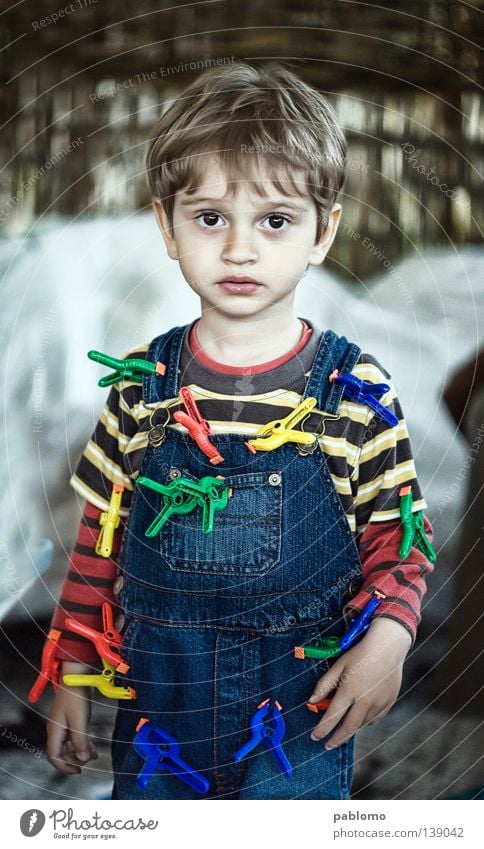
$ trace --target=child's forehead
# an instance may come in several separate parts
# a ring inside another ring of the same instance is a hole
[[[226,164],[213,154],[204,158],[203,167],[201,162],[187,174],[187,183],[176,192],[182,203],[188,203],[199,198],[225,199],[240,196],[261,200],[268,200],[274,198],[289,198],[310,199],[307,183],[307,177],[302,168],[296,168],[289,172],[286,164],[265,160],[259,157],[250,162],[232,162]]]

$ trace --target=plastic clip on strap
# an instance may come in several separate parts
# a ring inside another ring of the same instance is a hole
[[[250,720],[251,738],[237,750],[234,756],[234,760],[237,764],[261,743],[264,743],[272,752],[283,774],[288,778],[292,775],[292,767],[282,748],[281,744],[285,734],[285,724],[282,714],[282,709],[279,702],[267,699],[260,704]]]
[[[425,555],[430,562],[435,563],[437,559],[436,553],[427,537],[424,528],[424,517],[422,511],[412,513],[413,498],[411,486],[400,488],[400,515],[403,528],[402,538],[399,552],[399,556],[403,559],[407,558],[414,543],[417,548]]]
[[[180,393],[187,412],[178,411],[173,414],[173,419],[185,427],[200,449],[209,459],[212,465],[216,465],[223,462],[223,458],[207,437],[212,432],[209,423],[201,417],[200,413],[191,393],[187,387],[182,387]]]
[[[390,390],[390,386],[384,383],[374,384],[360,379],[354,375],[349,373],[341,373],[336,370],[328,377],[331,383],[335,382],[343,385],[343,394],[347,399],[356,403],[364,404],[374,411],[378,417],[382,419],[385,423],[392,427],[397,425],[399,420],[390,410],[379,402],[376,396],[381,396]]]
[[[102,658],[103,671],[100,673],[78,673],[67,674],[63,676],[63,683],[67,686],[91,686],[96,688],[100,693],[108,698],[121,699],[136,699],[136,693],[134,689],[130,687],[118,686],[114,684],[115,672],[115,667]]]
[[[101,529],[95,548],[96,554],[105,558],[109,558],[112,553],[112,549],[115,530],[119,527],[120,521],[120,510],[124,486],[117,484],[113,484],[113,487],[108,510],[101,513],[99,521]]]
[[[106,661],[114,666],[117,672],[121,674],[128,672],[130,666],[125,663],[119,652],[122,641],[122,637],[114,627],[112,607],[108,602],[104,602],[102,606],[103,628],[103,633],[97,631],[92,628],[77,621],[71,618],[65,619],[65,625],[67,629],[91,641],[94,645],[101,659]]]
[[[118,359],[94,350],[90,350],[86,356],[93,361],[106,366],[115,370],[111,374],[101,378],[98,382],[98,386],[104,388],[125,380],[137,383],[142,383],[144,376],[156,373],[161,375],[165,374],[166,368],[163,363],[154,363],[141,358]]]
[[[30,703],[34,703],[39,699],[48,683],[51,682],[56,693],[58,689],[61,661],[57,660],[55,656],[62,631],[55,629],[51,629],[48,635],[43,648],[41,662],[41,670],[35,682],[28,695],[28,699]]]
[[[307,418],[317,402],[316,398],[309,397],[304,400],[284,419],[272,421],[261,427],[257,432],[257,436],[246,443],[247,447],[253,452],[258,450],[263,451],[271,451],[286,443],[291,442],[306,446],[314,444],[317,438],[314,434],[294,430],[295,426]]]
[[[138,775],[136,783],[141,790],[145,790],[156,771],[167,771],[177,776],[187,784],[196,792],[202,794],[206,793],[210,787],[209,781],[185,762],[181,757],[181,746],[170,734],[157,726],[153,726],[147,718],[143,717],[138,723],[133,743],[136,751],[145,762]]]

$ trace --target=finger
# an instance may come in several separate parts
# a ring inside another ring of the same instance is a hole
[[[72,746],[77,758],[80,763],[85,763],[90,759],[89,738],[87,735],[87,706],[85,702],[81,700],[74,710],[68,715],[70,734],[70,739]]]
[[[59,759],[62,763],[64,771],[68,771],[67,774],[80,773],[81,771],[81,762],[79,762],[76,756],[69,743],[67,743],[64,747]]]
[[[333,699],[331,704],[320,721],[313,730],[310,736],[313,741],[317,741],[321,740],[329,734],[343,718],[353,703],[351,699],[342,695],[337,694]]]
[[[49,762],[57,771],[66,776],[75,774],[79,774],[81,771],[80,767],[66,762],[63,758],[47,757]]]
[[[89,751],[87,759],[80,760],[77,756],[76,751],[74,750],[70,741],[68,741],[65,745],[62,755],[63,762],[71,766],[75,767],[77,771],[81,771],[81,767],[87,764],[90,760],[97,759],[97,753],[92,744],[89,744]]]
[[[56,722],[51,719],[48,719],[47,724],[47,736],[46,751],[48,758],[60,756],[64,743],[67,738],[67,730],[63,724]]]
[[[80,767],[78,763],[73,763],[71,759],[72,757],[72,753],[66,750],[64,745],[60,753],[48,755],[47,759],[56,770],[65,775],[79,774],[81,771]]]
[[[332,749],[346,742],[363,726],[367,723],[368,712],[366,708],[359,707],[356,701],[347,713],[341,725],[329,739],[325,744],[325,749]]]
[[[338,665],[337,663],[320,678],[316,684],[312,695],[309,700],[310,703],[317,703],[327,696],[332,690],[336,689],[339,683],[343,679],[344,671],[344,665]]]
[[[65,744],[68,734],[67,729],[59,723],[49,719],[47,726],[48,730],[46,752],[48,762],[56,769],[63,774],[68,775],[80,771],[79,767],[73,767],[73,765],[68,765],[64,760],[64,754]]]
[[[89,739],[86,732],[85,727],[71,726],[70,733],[70,738],[74,752],[79,762],[83,763],[88,761],[90,758],[90,750]]]

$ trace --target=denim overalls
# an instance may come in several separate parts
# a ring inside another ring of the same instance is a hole
[[[125,580],[119,599],[125,614],[123,653],[131,667],[126,677],[137,692],[137,700],[120,702],[113,739],[114,798],[179,799],[216,798],[263,799],[348,799],[352,772],[353,740],[328,752],[309,736],[318,719],[305,706],[319,677],[329,668],[328,661],[295,660],[293,647],[344,633],[343,595],[350,581],[361,575],[361,564],[355,542],[320,447],[304,456],[293,443],[253,454],[246,447],[247,434],[221,434],[209,437],[225,460],[214,467],[188,434],[154,423],[139,474],[166,485],[181,475],[198,480],[206,475],[223,475],[232,492],[225,509],[215,513],[213,533],[202,534],[201,509],[171,518],[153,539],[144,533],[163,505],[161,494],[137,485],[120,555],[120,573]],[[142,715],[178,739],[184,760],[210,780],[210,792],[201,797],[178,777],[165,772],[155,774],[145,791],[138,790],[135,779],[143,763],[132,744],[136,726]],[[317,408],[335,416],[343,389],[327,379],[332,370],[351,371],[358,358],[360,349],[327,330],[322,338],[303,397],[316,396]],[[177,327],[152,341],[147,359],[165,364],[167,373],[144,377],[143,402],[153,407],[152,422],[167,419],[156,405],[179,394],[179,364],[186,327]],[[287,728],[282,746],[294,770],[291,778],[284,777],[271,751],[262,744],[240,763],[234,763],[234,752],[250,738],[249,720],[259,704],[268,697],[279,700]],[[324,427],[324,418],[317,418],[320,434]]]

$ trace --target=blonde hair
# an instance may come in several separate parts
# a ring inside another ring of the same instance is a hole
[[[309,193],[316,205],[318,214],[318,233],[326,229],[329,214],[343,184],[346,155],[346,139],[333,107],[319,92],[305,83],[282,65],[272,64],[257,68],[241,63],[235,65],[213,68],[200,75],[175,101],[155,125],[146,158],[148,178],[152,197],[162,203],[171,223],[175,193],[180,190],[194,191],[201,182],[206,160],[204,154],[215,154],[228,180],[228,192],[233,192],[236,181],[251,179],[254,190],[261,195],[266,193],[256,172],[263,164],[269,180],[278,190],[287,193],[287,182],[298,195]],[[294,169],[303,169],[304,185],[294,177]]]

